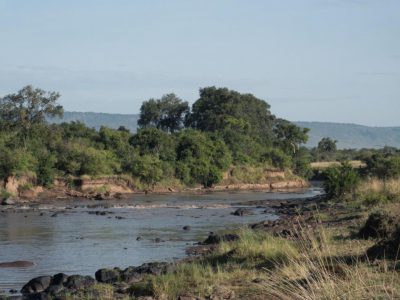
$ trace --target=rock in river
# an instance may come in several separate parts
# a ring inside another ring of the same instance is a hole
[[[12,262],[4,262],[0,263],[0,268],[25,268],[29,267],[34,266],[34,263],[29,261],[14,261]]]
[[[31,279],[27,284],[25,284],[21,290],[21,293],[24,294],[38,293],[42,292],[47,289],[50,285],[52,278],[51,276],[42,276]]]
[[[251,215],[253,214],[251,210],[244,208],[240,208],[238,209],[234,212],[232,214],[236,216],[244,216]]]

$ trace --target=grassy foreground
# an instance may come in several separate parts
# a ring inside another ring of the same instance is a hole
[[[344,202],[324,203],[325,209],[315,209],[311,214],[311,218],[317,226],[310,226],[306,218],[300,218],[289,237],[277,236],[265,229],[254,230],[247,227],[238,231],[240,239],[232,242],[221,242],[211,254],[178,264],[174,272],[156,276],[150,275],[140,282],[130,285],[127,294],[118,296],[122,299],[270,299],[400,299],[400,263],[395,259],[369,259],[366,254],[367,249],[376,244],[379,239],[364,240],[357,234],[370,214],[377,211],[386,211],[398,216],[400,210],[399,193],[400,180],[394,180],[384,183],[377,180],[371,180],[361,185],[355,193],[356,200]],[[66,299],[115,299],[117,295],[112,285],[99,285],[78,295],[69,295]],[[372,201],[372,195],[381,195]]]

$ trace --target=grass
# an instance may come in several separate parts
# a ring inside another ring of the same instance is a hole
[[[234,292],[237,299],[397,299],[400,295],[400,275],[394,268],[395,262],[383,261],[378,264],[368,261],[363,253],[373,242],[352,239],[349,230],[340,229],[328,230],[321,227],[317,231],[299,230],[299,239],[292,240],[276,237],[264,232],[258,232],[243,228],[238,235],[242,238],[238,241],[221,243],[214,253],[195,262],[180,264],[174,273],[155,277],[151,275],[146,282],[147,293],[157,298],[170,299],[176,299],[182,295],[191,295],[201,297],[211,297],[217,286],[222,286]]]
[[[282,268],[272,273],[269,269],[265,271],[270,275],[270,279],[265,283],[264,287],[269,296],[281,299],[382,299],[397,299],[400,295],[400,278],[398,273],[385,261],[378,267],[369,261],[363,254],[363,243],[359,243],[357,248],[353,243],[353,251],[358,252],[358,255],[345,256],[339,255],[341,249],[347,242],[342,240],[339,244],[334,244],[326,238],[326,231],[322,229],[318,236],[312,236],[307,240],[303,238],[299,240],[301,257],[299,259],[292,259]]]
[[[383,204],[400,202],[400,178],[397,178],[384,180],[373,178],[366,180],[362,181],[358,187],[355,193],[357,198],[363,204],[367,206],[374,206]]]
[[[262,184],[269,183],[273,179],[285,179],[286,175],[284,171],[269,167],[270,166],[264,165],[266,166],[236,166],[231,169],[223,180],[220,184],[222,185],[237,184]]]
[[[115,299],[115,296],[113,288],[111,285],[103,284],[97,284],[87,289],[79,291],[72,293],[69,292],[63,295],[62,299],[69,300],[90,300],[94,299],[99,300],[111,300]],[[123,300],[131,299],[129,298],[131,297],[127,296],[124,298],[117,298]]]
[[[275,237],[265,232],[258,232],[245,228],[239,231],[240,242],[232,243],[226,242],[222,242],[219,246],[216,252],[216,255],[222,255],[229,253],[230,258],[240,261],[248,261],[252,262],[256,261],[269,262],[276,264],[286,261],[291,257],[298,257],[298,252],[293,243],[284,239]]]
[[[335,166],[340,166],[341,164],[341,162],[337,161],[326,161],[322,162],[312,162],[311,164],[311,168],[314,170],[324,170],[330,167]],[[349,162],[352,167],[355,168],[360,168],[365,167],[365,163],[361,162],[363,161],[355,160],[354,160]]]

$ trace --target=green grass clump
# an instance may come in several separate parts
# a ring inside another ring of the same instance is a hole
[[[279,237],[275,237],[268,233],[261,231],[255,231],[247,228],[239,230],[239,240],[234,242],[225,242],[221,243],[217,252],[221,255],[229,253],[231,258],[241,261],[255,262],[260,261],[267,261],[277,263],[282,263],[286,261],[290,258],[298,257],[298,251],[293,243],[285,239]]]

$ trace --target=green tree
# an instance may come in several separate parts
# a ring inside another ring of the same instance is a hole
[[[138,125],[142,128],[151,127],[155,127],[172,133],[177,131],[182,128],[184,119],[189,112],[189,107],[188,102],[180,100],[174,93],[164,95],[161,99],[151,99],[142,103],[140,110],[140,117],[138,121]]]
[[[369,157],[365,160],[367,166],[366,169],[368,174],[382,179],[387,179],[396,177],[400,177],[400,155],[386,155],[382,153],[377,153]]]
[[[291,167],[292,160],[290,156],[288,155],[282,150],[278,148],[267,148],[261,156],[261,162],[273,167],[283,170],[287,169]]]
[[[177,162],[176,175],[185,183],[191,185],[197,183],[201,183],[205,187],[210,187],[219,182],[222,178],[222,171],[227,169],[231,163],[231,156],[229,151],[224,142],[219,138],[215,136],[210,137],[209,135],[195,130],[186,130],[179,133],[176,153],[177,157]]]
[[[200,98],[192,105],[192,112],[187,119],[186,124],[191,127],[202,131],[215,132],[223,132],[227,126],[239,128],[245,134],[249,135],[254,138],[260,139],[265,142],[271,139],[273,135],[272,130],[274,118],[270,111],[270,106],[264,101],[257,98],[251,94],[241,94],[235,91],[229,90],[226,88],[207,87],[200,89]]]
[[[325,191],[330,198],[339,198],[345,196],[349,193],[354,192],[359,182],[359,174],[352,167],[349,163],[344,162],[341,166],[337,166],[331,167],[325,170],[324,175],[325,179],[324,183],[324,187]]]
[[[155,184],[161,180],[163,175],[162,168],[162,163],[159,158],[153,155],[146,155],[141,156],[134,162],[133,169],[133,175],[140,178],[141,181],[154,188]]]
[[[337,145],[336,147],[337,141],[332,139],[328,137],[323,137],[319,142],[317,148],[318,151],[324,153],[328,152],[329,153],[336,152],[337,150]]]
[[[293,158],[293,170],[295,174],[307,179],[312,177],[313,173],[312,169],[311,168],[311,155],[310,150],[304,147],[300,147]]]
[[[307,142],[309,129],[307,128],[301,128],[290,122],[286,120],[282,119],[278,119],[275,121],[274,128],[275,137],[277,140],[277,145],[281,147],[286,153],[294,155],[299,149],[299,145]]]
[[[33,124],[40,124],[46,122],[46,117],[63,116],[63,109],[61,105],[58,105],[57,101],[60,96],[57,92],[48,92],[28,85],[15,94],[10,94],[0,99],[0,128],[7,129],[21,129],[25,132],[29,131],[29,130]]]
[[[121,171],[121,166],[119,161],[113,152],[106,150],[101,150],[82,144],[75,142],[71,142],[60,146],[57,163],[57,168],[63,171],[67,174],[78,176],[85,175],[91,175],[95,176],[102,175],[110,175],[118,173]]]
[[[138,130],[137,134],[133,135],[130,139],[130,143],[134,148],[139,150],[140,155],[144,155],[146,154],[158,156],[161,160],[166,161],[175,161],[176,154],[175,149],[175,142],[174,135],[168,134],[160,129],[154,128],[144,128]]]

